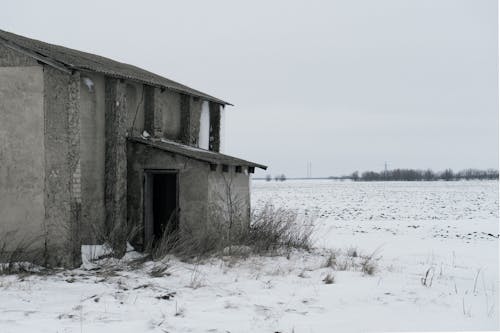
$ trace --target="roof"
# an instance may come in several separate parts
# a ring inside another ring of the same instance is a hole
[[[123,63],[97,55],[76,50],[57,45],[47,43],[11,33],[6,31],[0,30],[0,42],[11,48],[26,54],[46,64],[60,69],[98,72],[113,77],[133,80],[154,86],[164,88],[198,97],[221,104],[230,105],[230,103],[204,93],[161,76],[129,64]]]
[[[137,143],[142,144],[162,150],[212,164],[220,164],[240,166],[244,166],[257,167],[266,170],[267,166],[248,161],[234,157],[211,151],[174,142],[169,140],[161,139],[146,139],[142,137],[129,137],[128,140]]]

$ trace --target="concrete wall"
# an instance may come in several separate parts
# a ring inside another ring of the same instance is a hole
[[[208,188],[208,175],[210,172],[209,164],[190,159],[141,144],[129,142],[127,146],[128,158],[128,219],[129,223],[134,223],[140,227],[143,227],[143,169],[174,169],[179,171],[179,190],[180,228],[198,228],[206,222],[207,218]],[[142,235],[137,239],[137,245],[142,246]]]
[[[142,115],[140,113],[138,120],[144,127],[150,135],[160,137],[196,147],[200,146],[199,138],[200,128],[200,121],[203,102],[208,106],[209,102],[196,97],[190,96],[169,90],[164,90],[154,87],[148,87],[144,97],[146,106],[141,109]],[[219,109],[219,105],[215,103],[213,107],[217,107],[217,112],[212,112],[216,117],[211,122],[218,121]],[[217,150],[218,148],[219,134],[215,135],[217,142]],[[216,124],[216,130],[219,131],[219,124]],[[207,128],[207,141],[209,136]]]
[[[167,139],[175,140],[177,141],[181,139],[182,130],[181,125],[181,96],[179,93],[168,90],[161,92],[160,93],[158,88],[154,88],[157,89],[155,96],[155,107],[160,108],[162,115],[162,124],[163,136]]]
[[[44,184],[45,180],[44,167],[44,113],[43,96],[44,86],[43,67],[38,65],[27,67],[0,67],[0,232],[18,231],[16,237],[9,239],[14,243],[24,237],[28,239],[35,237],[40,238],[44,233]],[[3,65],[8,62],[4,58]],[[19,64],[23,61],[18,61],[14,64]]]
[[[208,173],[208,199],[209,215],[210,219],[216,219],[220,224],[221,222],[228,223],[231,219],[236,224],[235,227],[247,226],[250,220],[250,179],[246,167],[242,167],[242,173],[235,173],[235,166],[228,166],[228,172],[222,172],[222,166],[218,165],[217,170]],[[233,210],[229,207],[230,201],[232,204]]]
[[[68,74],[39,63],[23,54],[0,45],[0,79],[0,141],[0,228],[13,229],[11,222],[15,222],[23,237],[37,236],[39,241],[33,244],[46,264],[72,266],[79,262],[79,243],[74,240],[78,231],[81,201],[80,134],[79,101],[80,96],[79,73]]]
[[[96,242],[95,235],[96,230],[103,230],[105,218],[104,186],[105,180],[105,80],[103,75],[94,73],[82,73],[80,83],[80,98],[81,141],[80,144],[81,154],[82,200],[81,233],[85,244]]]
[[[143,133],[144,129],[145,113],[145,96],[144,85],[130,81],[126,81],[126,90],[127,106],[126,110],[127,114],[127,132],[135,135],[139,135]]]
[[[44,81],[45,149],[45,223],[47,230],[47,246],[50,253],[50,262],[55,265],[63,264],[71,266],[78,264],[79,254],[79,243],[75,238],[78,234],[78,228],[80,224],[81,198],[80,140],[79,107],[80,78],[78,72],[73,75],[62,72],[49,66],[44,66]]]

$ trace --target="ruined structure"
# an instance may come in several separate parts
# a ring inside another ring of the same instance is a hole
[[[140,249],[161,235],[168,221],[170,228],[195,227],[208,223],[209,207],[226,195],[228,181],[242,203],[247,218],[250,206],[249,179],[255,167],[266,169],[265,166],[222,154],[224,109],[229,103],[139,68],[95,55],[31,39],[0,30],[0,232],[16,231],[16,237],[34,237],[38,248],[45,251],[53,264],[78,265],[80,258],[80,244],[95,242],[96,230],[109,230],[126,225],[137,225],[141,231],[133,243]]]

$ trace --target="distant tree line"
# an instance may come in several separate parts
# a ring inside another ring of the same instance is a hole
[[[425,170],[407,169],[393,169],[395,170],[380,171],[382,172],[367,171],[360,174],[357,170],[351,174],[349,178],[355,181],[426,181],[443,180],[447,181],[460,180],[471,180],[475,179],[480,180],[499,180],[499,171],[494,169],[481,170],[475,169],[466,169],[455,173],[451,168],[440,172],[435,172],[429,169]]]

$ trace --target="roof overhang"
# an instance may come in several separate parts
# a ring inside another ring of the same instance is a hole
[[[134,143],[141,144],[189,158],[208,163],[208,164],[223,165],[242,166],[255,167],[266,170],[268,166],[248,161],[231,156],[203,149],[182,144],[172,141],[164,139],[157,139],[138,137],[129,137],[127,141]]]

